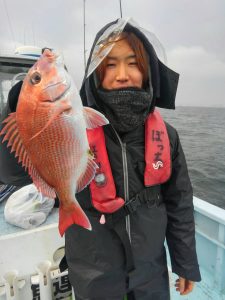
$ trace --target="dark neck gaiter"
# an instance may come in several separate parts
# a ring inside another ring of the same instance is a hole
[[[152,100],[152,95],[144,90],[139,88],[128,88],[113,90],[107,90],[102,88],[97,90],[100,102],[99,104],[112,126],[120,133],[125,133],[130,131],[143,124],[146,118],[149,113]]]

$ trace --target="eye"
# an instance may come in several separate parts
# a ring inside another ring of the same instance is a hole
[[[130,62],[129,65],[134,66],[138,65],[137,64],[137,62],[133,61],[135,62]]]
[[[115,63],[109,63],[108,62],[107,67],[114,67],[115,65]]]
[[[41,74],[37,72],[35,72],[31,75],[30,80],[30,82],[34,85],[38,84],[39,82],[40,84],[41,78]]]

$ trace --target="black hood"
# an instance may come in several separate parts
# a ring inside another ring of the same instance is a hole
[[[145,48],[149,57],[149,66],[151,74],[151,78],[153,90],[153,95],[152,110],[155,106],[169,109],[175,109],[175,100],[179,77],[179,74],[170,69],[164,64],[160,61],[152,45],[146,36],[136,27],[132,25],[128,22],[125,27],[123,31],[132,32],[142,41]],[[115,24],[118,20],[113,21],[115,22],[110,22],[99,31],[96,36],[89,56],[85,73],[80,92],[81,100],[82,98],[83,105],[96,107],[96,104],[98,97],[96,90],[96,86],[93,73],[87,77],[87,71],[91,61],[92,54],[95,48],[97,42],[102,35],[111,25]]]

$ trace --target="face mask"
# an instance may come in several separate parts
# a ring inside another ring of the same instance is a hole
[[[152,94],[142,89],[138,88],[123,88],[125,89],[110,90],[102,89],[98,89],[98,94],[100,99],[99,105],[105,114],[112,126],[120,133],[125,133],[131,131],[136,128],[140,125],[143,124],[146,118],[149,113],[152,100]]]

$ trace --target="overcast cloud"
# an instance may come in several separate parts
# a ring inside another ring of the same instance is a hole
[[[177,105],[208,106],[225,106],[225,20],[224,16],[225,4],[223,0],[163,0],[122,0],[123,16],[130,16],[142,27],[155,33],[165,48],[167,55],[167,64],[181,75],[177,96]],[[53,47],[63,52],[68,69],[73,76],[77,86],[80,87],[84,71],[83,42],[83,0],[41,0],[37,1],[31,0],[0,0],[0,53],[7,51],[13,52],[16,47],[23,45],[34,45],[42,47],[47,46]],[[88,54],[96,33],[104,25],[120,16],[119,0],[86,0],[86,48]]]

